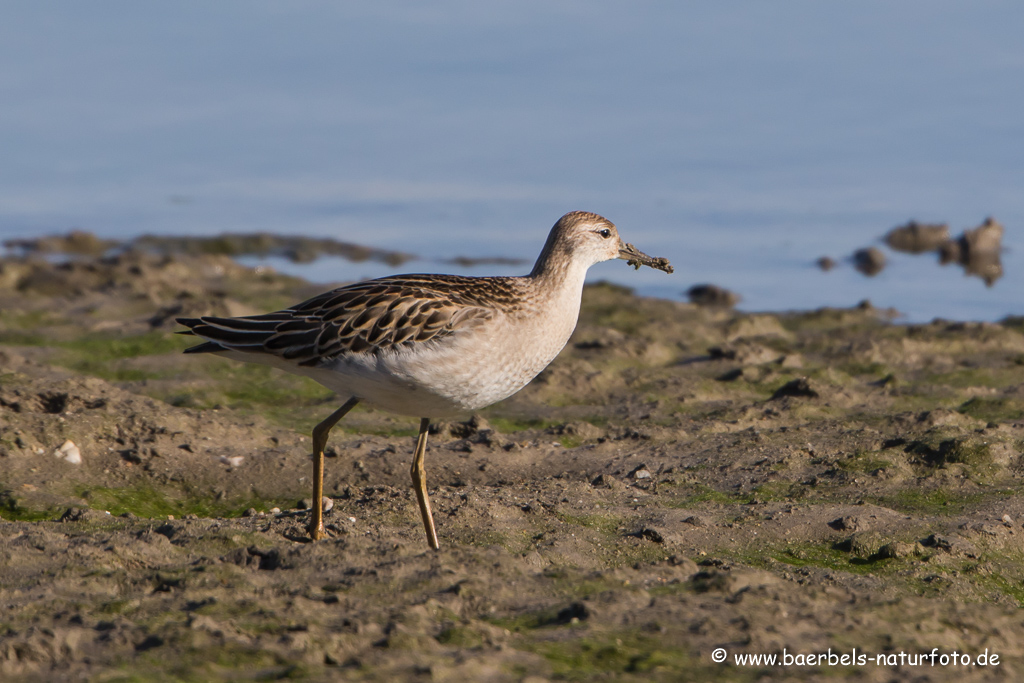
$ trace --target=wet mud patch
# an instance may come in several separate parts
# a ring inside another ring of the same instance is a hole
[[[712,662],[716,647],[731,654],[837,650],[998,652],[1000,666],[970,669],[971,680],[1015,680],[1020,674],[1024,560],[1022,485],[1024,340],[1020,323],[896,325],[870,306],[772,315],[640,298],[617,286],[587,287],[579,328],[560,358],[524,391],[478,416],[434,425],[426,467],[443,549],[427,550],[408,478],[416,422],[360,407],[335,430],[327,455],[327,539],[311,544],[306,536],[311,476],[309,429],[338,406],[335,398],[314,383],[220,360],[182,357],[172,315],[257,312],[293,302],[317,289],[295,279],[248,271],[215,254],[161,258],[139,253],[60,264],[5,260],[0,297],[0,676],[6,680],[611,680],[820,680],[840,674],[859,681],[952,680],[965,674],[952,668],[739,666]]]

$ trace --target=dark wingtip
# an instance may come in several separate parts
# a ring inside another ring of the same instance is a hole
[[[179,324],[187,327],[190,329],[176,331],[176,334],[196,336],[192,329],[203,321],[199,318],[189,318],[181,317],[174,320]]]
[[[182,352],[188,354],[217,352],[227,350],[222,346],[214,342],[207,342],[195,346],[187,348]]]

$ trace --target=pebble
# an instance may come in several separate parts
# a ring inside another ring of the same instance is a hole
[[[334,505],[333,501],[330,497],[324,496],[322,498],[322,508],[324,512],[328,512],[332,509]]]
[[[949,229],[947,224],[923,224],[913,220],[905,225],[894,228],[887,233],[883,239],[889,247],[897,251],[915,254],[938,250],[942,245],[949,241]]]
[[[711,284],[700,284],[693,286],[685,292],[691,303],[700,306],[720,308],[732,308],[741,301],[741,297],[737,294],[724,288]]]
[[[874,246],[857,250],[853,255],[853,261],[855,269],[865,275],[870,277],[875,275],[882,271],[886,264],[885,254]]]
[[[827,256],[821,256],[815,263],[822,271],[827,272],[836,267],[837,263],[835,260]]]
[[[63,459],[72,464],[76,465],[81,464],[82,460],[80,449],[70,440],[66,440],[55,452],[55,456]]]
[[[627,475],[635,479],[642,479],[651,478],[652,475],[648,468],[646,464],[639,464]]]
[[[229,457],[225,456],[219,456],[219,461],[232,467],[239,467],[244,461],[244,456],[233,456]]]

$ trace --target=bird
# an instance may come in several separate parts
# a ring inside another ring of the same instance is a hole
[[[592,264],[620,258],[637,269],[646,265],[672,274],[668,259],[651,257],[620,239],[616,225],[598,214],[577,210],[563,215],[553,226],[529,275],[476,277],[436,274],[394,275],[341,286],[280,311],[241,317],[204,316],[176,318],[186,329],[179,333],[198,336],[204,342],[183,351],[188,354],[210,354],[240,361],[265,364],[311,378],[346,399],[342,405],[313,429],[313,501],[308,531],[314,541],[325,537],[322,512],[324,452],[331,429],[360,402],[395,414],[421,418],[410,473],[429,547],[440,549],[427,490],[425,462],[427,435],[431,420],[468,414],[507,398],[524,387],[557,357],[577,325],[585,276]]]

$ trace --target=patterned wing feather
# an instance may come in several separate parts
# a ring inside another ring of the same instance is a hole
[[[213,342],[190,348],[189,352],[231,350],[272,354],[308,367],[345,354],[381,353],[391,349],[434,341],[492,318],[496,310],[512,311],[519,307],[514,278],[476,278],[436,275],[407,275],[373,280],[335,289],[278,312],[237,318],[207,317],[178,319],[191,333]]]

